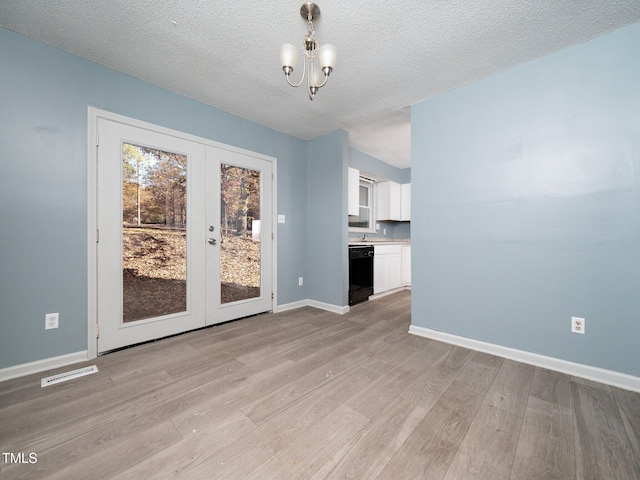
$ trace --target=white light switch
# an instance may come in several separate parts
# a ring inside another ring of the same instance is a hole
[[[280,223],[284,224],[285,222],[285,215],[279,214],[278,215],[278,223]]]

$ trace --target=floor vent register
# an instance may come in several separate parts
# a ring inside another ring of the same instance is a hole
[[[82,368],[44,378],[41,381],[41,387],[44,387],[88,375],[99,372],[96,365],[91,366]]]

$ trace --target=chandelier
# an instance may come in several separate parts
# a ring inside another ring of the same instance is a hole
[[[320,46],[316,38],[312,20],[320,15],[320,9],[315,3],[307,2],[301,6],[300,11],[301,16],[308,21],[308,31],[303,41],[304,64],[301,80],[296,84],[291,82],[290,76],[297,64],[298,58],[298,49],[292,44],[286,43],[281,45],[280,52],[281,65],[288,83],[293,87],[301,86],[306,76],[309,98],[313,100],[319,88],[325,85],[330,74],[334,68],[337,56],[337,51],[335,45],[327,44]]]

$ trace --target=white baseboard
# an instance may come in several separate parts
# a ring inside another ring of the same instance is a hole
[[[308,304],[309,306],[335,313],[342,315],[347,313],[351,310],[349,306],[339,306],[318,301],[314,300],[308,300]]]
[[[276,307],[275,312],[282,312],[295,309],[302,308],[302,307],[309,306],[308,300],[304,299],[306,300],[302,300],[286,304],[278,305]]]
[[[313,307],[334,313],[341,314],[347,314],[350,310],[350,306],[339,306],[318,301],[314,300],[307,299],[299,301],[281,305],[277,306],[276,312],[283,312],[289,310],[300,308],[307,306]]]
[[[419,336],[444,342],[528,364],[567,374],[631,391],[640,392],[640,378],[631,375],[576,363],[560,359],[480,341],[417,326],[411,325],[409,329],[409,333]]]
[[[373,300],[392,294],[402,291],[407,290],[411,290],[411,285],[406,285],[396,288],[392,289],[379,293],[370,296],[368,300]]]
[[[88,360],[88,354],[87,350],[63,355],[44,359],[15,366],[0,369],[0,382],[49,370],[58,368]]]

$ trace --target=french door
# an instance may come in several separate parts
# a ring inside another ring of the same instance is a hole
[[[96,249],[98,346],[99,353],[272,309],[272,163],[259,156],[211,145],[149,126],[134,125],[98,117],[97,206],[96,210],[98,233]]]
[[[206,184],[207,249],[206,254],[207,325],[213,324],[271,310],[273,302],[272,285],[273,209],[272,195],[273,175],[271,161],[234,151],[208,146],[206,152],[207,159],[213,160],[206,165],[213,167],[207,169]]]

